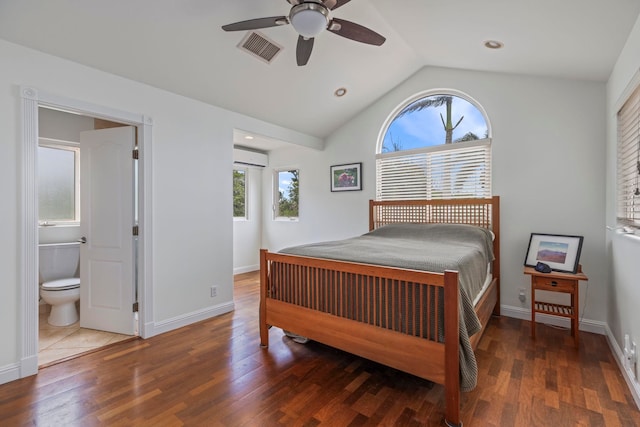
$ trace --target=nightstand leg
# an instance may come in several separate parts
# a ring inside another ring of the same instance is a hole
[[[536,338],[536,317],[535,312],[536,314],[535,307],[535,288],[532,280],[531,289],[531,297],[530,301],[531,305],[531,334],[532,338]]]
[[[576,334],[575,324],[576,314],[576,309],[574,301],[574,295],[572,292],[570,295],[570,302],[572,310],[571,325],[571,336],[575,338]]]
[[[571,293],[571,304],[573,308],[572,329],[574,336],[574,343],[576,348],[580,347],[579,346],[579,309],[578,286],[578,281],[575,284],[575,290],[576,288],[575,294]]]

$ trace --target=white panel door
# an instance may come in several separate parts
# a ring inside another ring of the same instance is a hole
[[[134,335],[134,316],[132,310],[134,295],[134,262],[132,229],[134,221],[133,162],[132,155],[135,139],[135,127],[120,127],[81,133],[81,230],[86,242],[81,247],[80,275],[81,279],[80,327],[96,329],[130,335]]]

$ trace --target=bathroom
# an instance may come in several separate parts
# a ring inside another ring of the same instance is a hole
[[[39,236],[39,337],[38,365],[42,367],[127,339],[133,339],[136,334],[136,317],[130,308],[125,312],[121,310],[112,315],[120,318],[115,320],[106,316],[100,320],[100,310],[95,309],[96,304],[91,304],[81,281],[80,254],[89,254],[85,234],[89,233],[80,220],[80,195],[89,189],[102,188],[93,181],[82,190],[79,177],[88,178],[92,173],[81,173],[80,162],[80,133],[86,131],[127,126],[77,114],[41,107],[38,112],[39,142],[38,154]],[[105,290],[105,284],[94,283],[113,278],[108,271],[96,269],[103,274],[83,277],[86,281]],[[102,219],[99,213],[83,219],[85,223],[100,224]],[[129,264],[133,264],[135,242],[129,244]],[[133,172],[125,182],[134,194]],[[91,208],[99,211],[101,205],[99,200]],[[108,301],[104,306],[118,306],[118,302]],[[125,323],[125,329],[117,327],[117,323]],[[83,262],[95,255],[83,256]],[[135,128],[132,130],[133,140],[135,145]],[[109,294],[118,294],[106,288]],[[62,283],[56,279],[69,279]],[[122,240],[133,241],[135,237]],[[130,286],[135,286],[133,277]],[[135,216],[133,207],[131,216]]]

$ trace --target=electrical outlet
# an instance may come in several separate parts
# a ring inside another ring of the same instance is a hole
[[[521,303],[525,303],[526,299],[525,290],[524,288],[520,288],[519,295],[519,299]]]
[[[624,339],[624,349],[623,349],[625,360],[625,366],[630,370],[637,361],[636,344],[635,342],[631,342],[628,334],[625,334]]]
[[[216,286],[212,286],[210,292],[212,298],[215,297],[217,297],[217,288]]]

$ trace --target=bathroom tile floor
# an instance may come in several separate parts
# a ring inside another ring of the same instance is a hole
[[[84,328],[80,328],[79,321],[70,326],[62,327],[51,326],[47,323],[48,311],[41,311],[39,315],[39,345],[38,360],[39,366],[45,366],[57,361],[62,360],[114,343],[132,338],[132,336]]]

